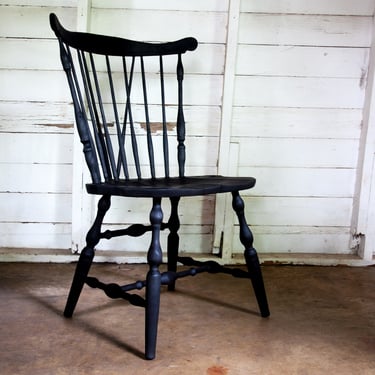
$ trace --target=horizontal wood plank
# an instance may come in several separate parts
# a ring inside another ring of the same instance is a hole
[[[0,37],[13,38],[28,38],[55,39],[54,33],[50,27],[49,22],[49,14],[56,11],[62,23],[66,28],[76,29],[76,7],[38,6],[14,6],[0,5],[1,20],[0,27]]]
[[[345,139],[341,140],[319,139],[306,139],[268,138],[261,139],[251,138],[237,138],[233,137],[233,142],[239,142],[239,167],[257,166],[268,167],[289,167],[312,168],[356,168],[357,164],[357,154],[348,150],[357,150],[359,145],[357,140],[353,140]]]
[[[242,13],[240,17],[239,36],[239,44],[246,44],[277,45],[284,45],[350,47],[369,47],[371,44],[372,17],[338,16],[294,15],[279,14],[281,15]]]
[[[353,198],[356,176],[356,169],[332,168],[280,168],[243,166],[238,169],[239,176],[252,176],[256,178],[257,182],[254,188],[243,192],[244,195],[255,196],[271,196],[306,197],[334,197]]]
[[[70,103],[38,102],[20,102],[0,101],[0,133],[73,133],[74,119],[73,107]]]
[[[6,38],[1,41],[0,46],[0,53],[2,57],[0,61],[0,69],[12,69],[35,70],[62,70],[59,54],[59,48],[57,39],[53,39],[49,40],[45,39],[32,39]]]
[[[78,0],[1,0],[0,5],[7,5],[20,6],[25,7],[23,6],[44,7],[76,7],[78,2]]]
[[[359,0],[355,1],[347,0],[332,0],[328,1],[324,0],[307,1],[295,0],[269,0],[265,1],[259,0],[254,0],[252,1],[241,1],[241,12],[266,13],[279,13],[283,14],[287,13],[294,14],[333,15],[357,15],[372,16],[374,13],[375,3],[371,0]]]
[[[71,223],[71,194],[59,194],[37,193],[0,193],[0,222],[4,222],[9,223],[13,222],[18,223],[22,222],[37,223]]]
[[[173,39],[179,39],[185,37],[193,36],[203,43],[225,43],[226,39],[226,32],[227,16],[224,12],[190,11],[173,12],[173,17],[169,11],[164,11],[128,9],[103,9],[93,8],[91,14],[91,32],[113,35],[113,25],[116,24],[116,32],[117,36],[133,39],[147,41],[169,41],[171,38],[171,30],[173,30]],[[141,26],[147,23],[147,28]]]
[[[19,223],[15,222],[11,223],[0,223],[0,247],[21,248],[53,249],[69,249],[71,246],[71,224],[49,223]]]
[[[294,77],[336,77],[365,79],[368,66],[369,49],[367,48],[316,47],[257,45],[239,45],[237,59],[236,74],[243,75],[287,76]]]
[[[6,164],[0,163],[0,172],[2,177],[0,180],[0,192],[21,193],[65,193],[70,194],[72,189],[72,165],[68,164],[28,164],[30,163],[20,164],[12,163]]]
[[[108,8],[106,9],[115,8],[122,9],[157,10],[180,11],[206,11],[225,12],[228,10],[229,0],[223,0],[219,1],[215,0],[192,0],[186,1],[164,0],[160,1],[150,0],[138,0],[135,4],[133,0],[107,0],[104,2],[101,0],[92,0],[91,4],[93,8]]]
[[[135,199],[118,197],[113,197],[111,208],[106,217],[105,221],[107,224],[128,223],[149,223],[149,213],[152,207],[152,199],[140,198]],[[213,213],[214,211],[215,200],[213,196],[207,196],[203,197],[186,197],[182,198],[179,207],[181,225],[212,225],[214,217]],[[164,220],[168,221],[169,212],[170,208],[168,199],[164,199],[162,206],[164,213]]]
[[[65,75],[62,71],[41,71],[19,70],[0,70],[0,97],[5,101],[64,102],[71,102],[68,86]],[[184,96],[186,105],[221,105],[223,75],[195,75],[185,74],[185,89]],[[150,77],[148,84],[150,88],[148,96],[149,96],[149,104],[160,103],[160,87],[154,87],[155,80],[159,80],[159,77]],[[166,80],[166,93],[170,88],[170,93],[166,98],[167,103],[177,103],[177,93],[175,85],[175,79]],[[125,101],[125,90],[118,80],[119,85],[117,96]],[[139,91],[133,90],[134,98],[134,103],[141,102],[142,97]],[[105,94],[102,100],[106,100]],[[114,75],[115,79],[120,78]],[[105,91],[105,83],[103,82],[104,89]],[[54,82],[53,86],[49,82]]]
[[[290,230],[290,227],[285,227],[281,226],[276,228],[275,232],[265,232],[259,227],[253,227],[254,239],[254,245],[259,254],[276,253],[288,253],[324,254],[353,254],[354,250],[350,249],[349,242],[350,235],[349,228],[340,228],[334,232],[325,230],[327,228],[320,227],[317,231],[313,232],[307,228],[301,228],[298,234],[298,230]],[[241,254],[243,249],[239,241],[239,228],[236,226],[233,237],[233,250],[234,254]]]
[[[49,102],[65,102],[69,103],[71,99],[65,75],[62,71],[43,71],[21,70],[9,70],[5,69],[0,71],[0,97],[5,101],[16,101]],[[54,85],[50,85],[52,81]]]
[[[19,163],[63,164],[71,164],[72,160],[73,134],[34,134],[20,133],[16,134],[10,133],[3,133],[1,136],[1,144],[0,163],[14,164]]]
[[[352,198],[334,198],[302,197],[298,198],[294,197],[244,197],[248,221],[249,225],[288,226],[305,226],[328,227],[350,227],[352,207]]]
[[[362,125],[362,109],[298,108],[252,107],[233,107],[232,124],[231,132],[233,137],[286,138],[320,138],[343,139],[359,139]]]
[[[299,108],[303,107],[316,108],[363,108],[365,90],[358,79],[328,78],[277,77],[239,76],[235,78],[234,99],[234,106],[241,106],[272,107],[290,107]]]

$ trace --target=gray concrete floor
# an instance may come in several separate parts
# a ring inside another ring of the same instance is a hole
[[[259,316],[255,300],[248,281],[224,275],[201,275],[177,281],[177,290],[172,293],[162,290],[157,356],[154,361],[143,361],[143,345],[144,316],[142,308],[131,306],[124,301],[110,300],[100,291],[85,287],[74,316],[70,319],[62,318],[62,312],[74,268],[74,264],[22,264],[2,263],[0,269],[0,374],[106,374],[206,374],[210,375],[265,374],[375,374],[375,268],[265,266],[263,270],[271,309],[271,318],[264,319]],[[125,283],[144,278],[145,265],[94,264],[91,273],[106,282]]]

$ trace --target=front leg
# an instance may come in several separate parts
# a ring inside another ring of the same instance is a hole
[[[97,215],[93,225],[87,234],[86,239],[86,246],[82,251],[79,258],[67,301],[64,313],[64,317],[70,317],[72,316],[82,290],[91,266],[95,253],[95,247],[100,239],[101,227],[106,213],[109,209],[111,204],[109,195],[105,195],[99,200],[98,204]]]
[[[150,215],[150,220],[152,227],[152,238],[147,258],[149,266],[149,269],[146,280],[146,303],[145,326],[145,353],[146,359],[151,359],[155,358],[158,325],[160,299],[161,279],[161,275],[159,270],[159,266],[162,262],[162,252],[160,244],[160,230],[163,217],[163,213],[161,207],[161,198],[153,198],[153,206]]]

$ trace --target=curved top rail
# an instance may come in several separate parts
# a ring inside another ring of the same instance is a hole
[[[81,50],[97,54],[119,56],[155,56],[177,54],[185,53],[187,50],[192,51],[196,49],[198,45],[197,40],[192,37],[184,38],[173,42],[159,43],[152,43],[135,41],[117,37],[88,33],[67,31],[61,24],[55,14],[50,13],[50,24],[58,39],[70,46]]]

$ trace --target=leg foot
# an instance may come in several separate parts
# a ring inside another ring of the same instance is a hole
[[[86,247],[81,253],[76,269],[64,311],[64,316],[69,318],[72,316],[80,295],[87,277],[94,255],[94,250]]]
[[[248,270],[250,275],[252,284],[262,317],[268,317],[270,314],[264,284],[261,270],[257,254],[255,248],[249,248],[251,249],[246,249],[244,253]]]

